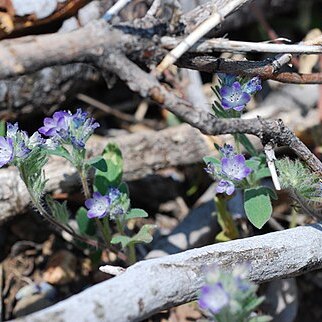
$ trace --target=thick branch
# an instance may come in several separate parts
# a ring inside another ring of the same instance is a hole
[[[205,268],[215,264],[219,265],[229,270],[236,264],[245,263],[250,264],[250,279],[259,283],[265,282],[275,279],[299,275],[322,267],[322,225],[300,227],[279,232],[212,245],[161,258],[143,261],[136,264],[127,269],[125,273],[90,288],[85,291],[51,307],[27,317],[15,320],[16,321],[35,321],[42,322],[51,319],[66,321],[113,321],[139,321],[161,310],[195,300],[199,290],[204,282]],[[83,314],[78,314],[81,306]]]
[[[294,134],[289,128],[285,126],[281,120],[271,121],[272,120],[251,119],[247,120],[241,119],[218,119],[211,115],[198,111],[188,102],[180,98],[162,86],[154,76],[143,71],[136,65],[123,56],[109,55],[106,59],[98,62],[99,67],[109,65],[111,70],[117,74],[121,79],[125,81],[132,90],[138,92],[144,97],[149,96],[160,105],[168,109],[184,121],[197,128],[205,134],[213,135],[243,133],[255,135],[262,140],[263,145],[270,142],[279,146],[288,146],[296,153],[299,158],[306,162],[311,169],[322,177],[322,164],[319,160]],[[141,82],[136,82],[138,78]]]

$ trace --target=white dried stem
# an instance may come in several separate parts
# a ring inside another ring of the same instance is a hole
[[[264,148],[264,151],[266,155],[267,164],[270,171],[273,183],[276,190],[281,190],[281,186],[278,177],[274,161],[276,160],[276,159],[273,147],[271,144],[267,144]]]
[[[200,40],[200,42],[196,43],[194,47],[189,50],[192,52],[208,53],[221,52],[240,52],[277,53],[307,54],[318,54],[322,53],[322,37],[317,38],[319,39],[315,39],[317,45],[306,45],[305,43],[295,44],[279,44],[263,42],[257,42],[235,41],[223,38],[218,38],[206,40]],[[163,37],[161,41],[163,46],[168,49],[172,49],[180,43],[180,39],[176,38],[168,37]]]
[[[132,1],[133,0],[119,0],[104,14],[103,19],[107,21],[109,21],[123,9],[128,3]]]
[[[217,10],[206,20],[202,23],[191,33],[177,46],[167,54],[161,62],[156,68],[156,73],[160,74],[171,65],[174,63],[186,52],[199,40],[220,23],[227,15],[241,6],[250,0],[231,0],[219,11]]]

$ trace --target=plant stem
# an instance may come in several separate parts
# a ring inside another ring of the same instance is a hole
[[[85,171],[84,170],[84,166],[81,166],[83,167],[77,169],[81,180],[81,182],[83,189],[84,194],[86,201],[88,198],[89,200],[91,196],[90,191],[87,180]]]
[[[224,235],[219,237],[225,237],[220,241],[235,239],[239,237],[239,233],[231,214],[230,213],[227,209],[226,204],[226,200],[220,197],[216,196],[215,197],[214,199],[217,211],[218,222],[223,230],[222,232],[223,234]]]
[[[136,262],[136,258],[135,245],[134,243],[130,243],[128,246],[128,264],[131,265],[135,263]]]

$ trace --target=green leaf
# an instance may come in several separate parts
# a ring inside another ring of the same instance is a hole
[[[60,146],[55,149],[47,149],[45,150],[47,154],[52,155],[56,155],[64,158],[68,160],[73,163],[74,161],[70,154],[64,147]]]
[[[128,197],[129,195],[129,190],[128,185],[124,182],[122,182],[119,187],[118,187],[121,193],[125,193]]]
[[[113,186],[116,187],[120,185],[121,183],[123,172],[123,160],[121,151],[118,146],[114,143],[109,143],[104,150],[102,155],[106,163],[107,171],[102,171],[98,169],[96,170],[94,184],[95,188],[102,194],[106,194],[108,188]]]
[[[124,248],[126,247],[130,244],[143,243],[150,243],[153,239],[152,234],[153,230],[157,227],[154,225],[147,224],[143,226],[142,226],[139,232],[133,236],[131,237],[119,235],[113,237],[111,241],[112,244],[116,244],[121,243],[123,249]]]
[[[260,165],[260,161],[252,159],[247,160],[245,162],[246,166],[250,168],[255,172],[255,171],[257,172]]]
[[[237,135],[239,141],[245,148],[248,153],[252,156],[257,156],[258,154],[252,143],[250,141],[245,134],[239,133]]]
[[[272,317],[265,315],[263,316],[257,316],[253,317],[248,320],[250,322],[268,322],[273,320]]]
[[[271,216],[272,212],[272,207],[270,198],[270,194],[267,187],[260,187],[259,188],[247,189],[244,194],[244,206],[246,215],[249,220],[256,228],[261,229],[266,222],[268,221]]]
[[[87,163],[97,169],[103,172],[106,172],[108,168],[107,169],[107,164],[105,160],[102,156],[97,156],[88,160]]]
[[[264,192],[264,189],[269,195],[271,198],[272,199],[277,200],[278,198],[278,197],[275,190],[272,189],[268,187],[264,186],[262,187]]]
[[[111,241],[111,244],[116,244],[121,243],[122,248],[124,248],[128,246],[132,241],[132,238],[127,236],[117,235],[119,236],[114,236]]]
[[[0,120],[0,136],[4,136],[2,137],[6,136],[6,122],[4,120]]]
[[[263,178],[270,177],[271,175],[270,170],[269,172],[269,168],[265,167],[263,168],[262,168],[257,171],[256,170],[255,176],[255,180],[257,181]]]
[[[87,217],[87,211],[84,207],[80,207],[82,208],[79,208],[76,214],[76,219],[78,226],[80,234],[85,235],[91,236],[95,235],[96,231],[96,229],[95,224],[93,220]]]
[[[148,217],[148,213],[142,209],[134,208],[130,210],[130,212],[125,215],[125,220],[127,220],[135,218],[143,218]]]
[[[217,164],[221,164],[220,160],[219,160],[216,158],[211,156],[207,156],[203,158],[203,160],[206,164],[211,163]]]
[[[62,203],[60,203],[52,198],[50,195],[47,195],[45,199],[46,199],[46,202],[50,209],[52,214],[56,220],[60,223],[67,226],[69,218],[69,213],[67,207],[67,201],[65,201]]]

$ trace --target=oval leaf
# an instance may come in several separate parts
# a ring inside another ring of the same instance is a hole
[[[135,218],[141,218],[148,217],[148,213],[142,209],[134,208],[130,210],[130,212],[125,215],[125,220],[127,220]]]
[[[244,206],[246,215],[249,220],[256,228],[261,229],[266,222],[268,221],[271,216],[272,212],[272,207],[269,193],[265,187],[258,188],[250,189],[245,190],[244,197]]]

